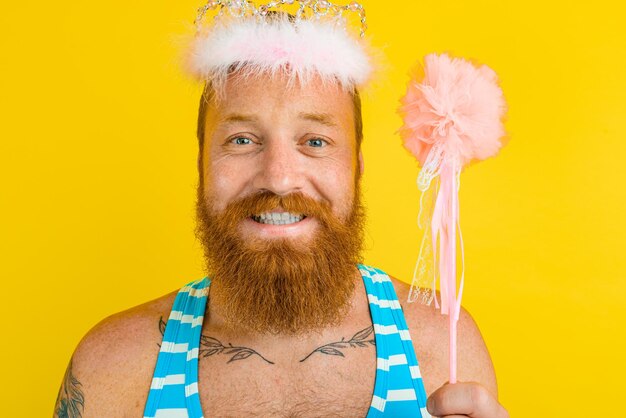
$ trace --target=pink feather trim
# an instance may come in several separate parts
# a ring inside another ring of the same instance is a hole
[[[373,65],[370,52],[371,48],[364,39],[358,38],[336,22],[321,20],[301,20],[296,26],[284,16],[267,21],[249,17],[224,21],[217,21],[203,32],[196,35],[188,49],[184,63],[186,72],[197,80],[206,81],[211,80],[214,84],[222,85],[233,66],[248,75],[263,73],[275,74],[280,72],[289,75],[291,80],[307,81],[314,75],[320,76],[322,82],[338,82],[347,89],[361,86],[367,83],[373,71]]]

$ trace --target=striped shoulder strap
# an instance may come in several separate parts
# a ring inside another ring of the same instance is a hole
[[[144,412],[144,418],[158,418],[162,417],[181,418],[199,418],[203,417],[198,391],[198,357],[200,338],[207,299],[210,281],[207,277],[188,284],[180,289],[175,299],[165,330]]]
[[[384,271],[368,266],[360,264],[359,269],[362,275],[369,303],[376,341],[377,361],[376,382],[371,406],[367,418],[380,417],[431,417],[426,408],[426,395],[417,359],[414,350],[410,334],[401,307],[390,278]]]

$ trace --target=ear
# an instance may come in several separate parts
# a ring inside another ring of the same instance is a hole
[[[359,151],[358,158],[359,164],[360,176],[362,176],[364,172],[364,160],[362,152],[363,151]]]

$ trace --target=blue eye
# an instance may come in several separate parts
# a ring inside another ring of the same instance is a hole
[[[324,146],[326,141],[322,139],[318,138],[312,138],[314,139],[310,139],[306,142],[309,144],[313,147],[322,147]]]
[[[235,144],[240,145],[244,145],[251,144],[252,142],[249,138],[243,137],[237,137],[230,140]]]

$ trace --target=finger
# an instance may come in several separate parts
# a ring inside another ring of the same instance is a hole
[[[436,416],[446,416],[463,415],[474,418],[508,418],[508,414],[504,408],[500,405],[492,394],[483,386],[475,382],[460,382],[453,384],[446,384],[438,389],[429,397],[427,407],[430,414]]]
[[[448,415],[441,417],[432,416],[432,418],[468,418],[468,416],[466,415],[458,415],[454,414],[456,415]]]

